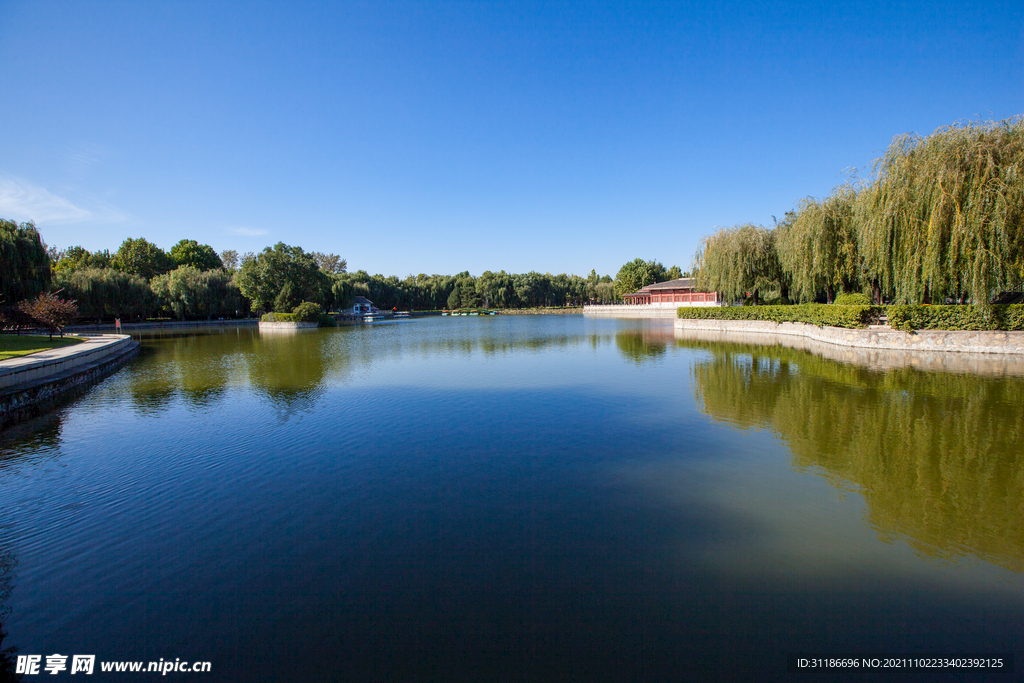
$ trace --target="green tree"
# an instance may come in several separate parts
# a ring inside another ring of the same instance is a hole
[[[80,246],[73,246],[66,249],[58,250],[52,246],[48,251],[54,271],[70,271],[91,268],[107,268],[111,266],[111,256],[108,250],[99,251],[92,253]]]
[[[320,270],[315,260],[300,247],[295,247],[279,242],[273,248],[267,247],[259,254],[243,260],[243,264],[235,279],[243,295],[251,301],[254,309],[267,311],[272,307],[282,312],[290,311],[301,301],[323,302],[331,288],[329,276]]]
[[[202,271],[221,269],[225,266],[221,259],[210,245],[200,244],[195,240],[182,239],[171,248],[170,256],[178,266],[190,266]]]
[[[220,254],[221,260],[225,269],[230,272],[237,270],[239,263],[239,253],[235,250],[223,250]]]
[[[52,279],[50,260],[39,233],[33,222],[17,224],[13,221],[0,219],[0,304],[11,306],[22,300],[36,297],[48,288]]]
[[[126,238],[112,258],[112,266],[118,270],[131,274],[135,274],[147,279],[168,272],[176,266],[174,260],[160,248],[143,238]]]
[[[606,304],[611,303],[615,301],[615,289],[614,282],[608,281],[597,283],[594,288],[594,297],[600,302]]]
[[[347,272],[347,260],[334,253],[327,254],[320,252],[311,252],[310,256],[314,259],[320,269],[327,273],[332,275],[341,274]]]
[[[618,272],[615,279],[615,296],[620,299],[626,294],[632,293],[647,285],[668,280],[668,273],[662,264],[653,260],[648,261],[638,258],[623,265]]]
[[[543,293],[544,289],[540,274],[534,271],[524,274],[518,274],[513,276],[514,290],[521,306],[526,307],[534,307],[543,305]]]
[[[461,287],[457,284],[452,290],[446,302],[447,308],[452,310],[461,308],[462,306]]]

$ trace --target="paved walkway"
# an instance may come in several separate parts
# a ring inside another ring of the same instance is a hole
[[[90,364],[100,360],[107,356],[112,356],[123,352],[132,342],[129,335],[102,334],[85,337],[83,342],[71,345],[0,361],[0,390],[32,382],[62,373],[78,366]]]

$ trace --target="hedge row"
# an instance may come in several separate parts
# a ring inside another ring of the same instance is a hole
[[[292,313],[270,312],[272,313],[267,313],[262,316],[261,320],[265,322],[298,322],[296,315]]]
[[[697,308],[680,307],[677,317],[687,319],[749,320],[760,320],[776,322],[800,322],[823,326],[858,328],[877,323],[884,312],[891,328],[907,331],[924,329],[981,331],[990,330],[1024,331],[1024,304],[992,305],[988,314],[978,307],[959,305],[894,305],[886,307],[878,306],[826,304],[804,304],[788,306],[720,307]]]
[[[887,310],[888,323],[892,328],[908,331],[924,329],[985,331],[986,330],[999,330],[1020,331],[1024,330],[1024,305],[992,305],[988,314],[975,306],[955,305],[890,305]]]
[[[316,322],[323,326],[327,326],[320,305],[312,302],[303,302],[295,307],[291,313],[275,312],[267,313],[262,316],[262,321],[267,322]]]
[[[831,326],[849,328],[860,328],[877,322],[885,307],[865,305],[808,304],[792,305],[737,307],[679,307],[678,318],[695,319],[743,320],[759,320],[777,322],[799,322],[813,324],[819,326]]]

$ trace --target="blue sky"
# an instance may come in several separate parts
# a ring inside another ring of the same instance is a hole
[[[61,2],[0,0],[0,218],[35,220],[48,244],[115,250],[125,237],[144,237],[167,249],[181,238],[197,239],[219,250],[255,251],[279,241],[347,257],[350,269],[397,275],[495,270],[610,274],[636,256],[688,267],[700,238],[717,227],[752,221],[769,225],[804,196],[825,196],[854,167],[866,173],[893,137],[976,117],[1000,119],[1024,113],[1024,3],[567,2]]]

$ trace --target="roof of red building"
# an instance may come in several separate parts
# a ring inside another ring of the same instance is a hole
[[[651,284],[641,288],[640,292],[668,289],[695,289],[695,278],[677,278],[669,281]]]

